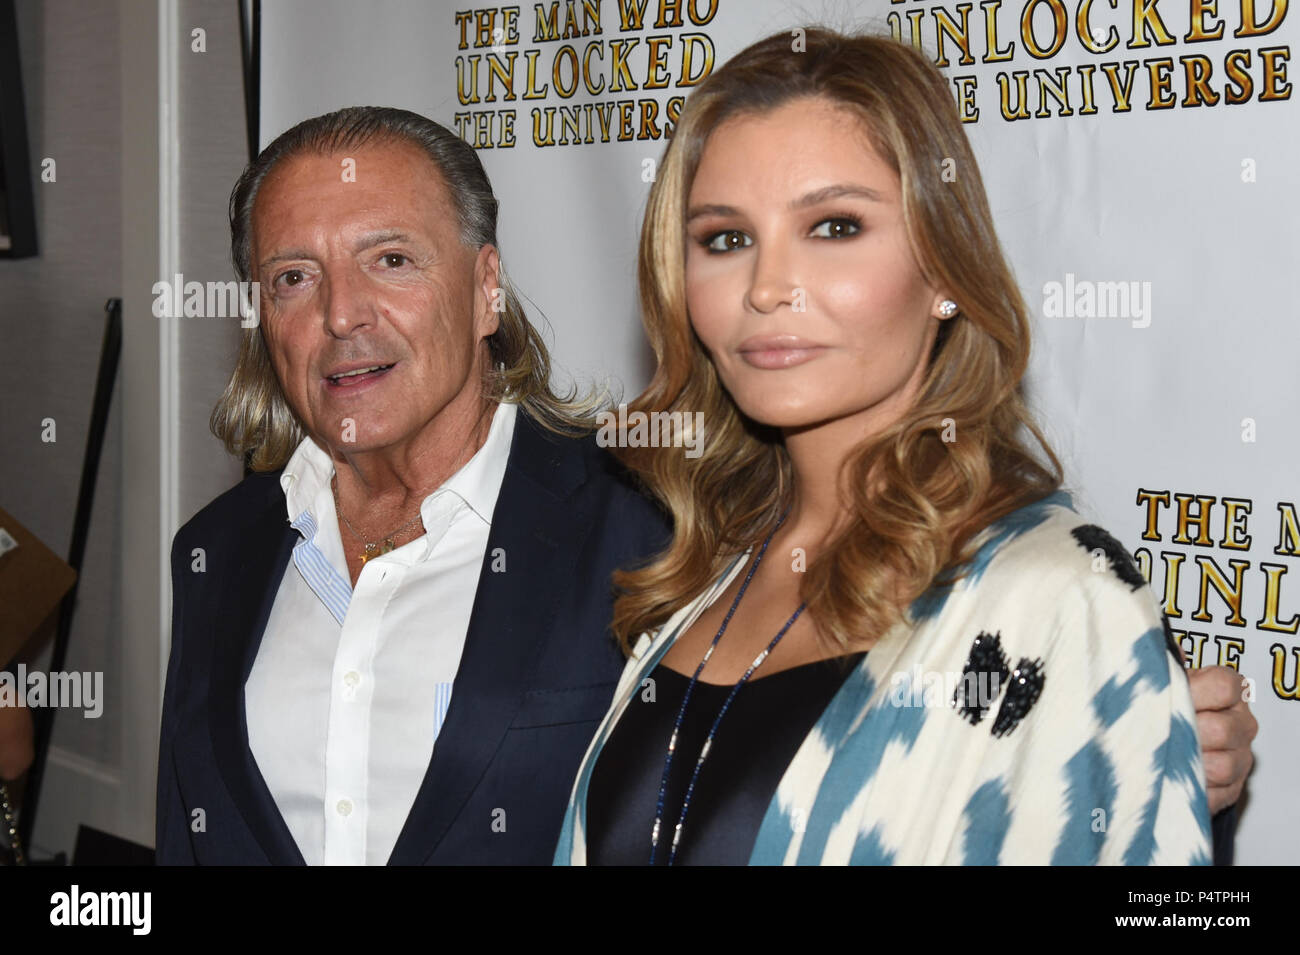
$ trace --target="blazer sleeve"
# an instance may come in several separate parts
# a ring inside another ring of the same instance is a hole
[[[161,721],[156,812],[156,865],[197,865],[190,838],[188,815],[181,795],[174,757],[174,740],[178,716],[178,699],[183,690],[181,674],[184,643],[184,583],[190,575],[184,573],[188,553],[178,534],[174,541],[171,555],[173,604],[171,642]]]
[[[1237,822],[1237,803],[1222,810],[1212,818],[1213,842],[1213,858],[1215,866],[1234,866],[1235,844],[1235,833]]]

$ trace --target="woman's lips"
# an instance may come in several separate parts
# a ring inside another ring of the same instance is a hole
[[[742,360],[753,367],[763,369],[779,369],[792,367],[814,359],[826,350],[824,346],[806,345],[795,347],[784,345],[752,347],[742,349],[739,353]]]

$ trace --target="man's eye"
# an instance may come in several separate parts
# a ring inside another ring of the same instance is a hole
[[[386,265],[392,268],[399,268],[411,260],[408,257],[399,253],[386,253],[381,257],[381,261]]]
[[[817,224],[812,231],[814,237],[835,239],[846,238],[856,234],[861,231],[861,223],[851,218],[831,218]]]
[[[711,252],[725,252],[752,245],[752,240],[742,232],[735,230],[727,230],[707,238],[704,243],[705,247]]]
[[[299,270],[293,269],[280,274],[276,279],[276,284],[292,287],[300,283],[304,278],[303,273]]]

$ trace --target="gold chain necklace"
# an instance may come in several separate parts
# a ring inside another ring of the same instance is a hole
[[[389,553],[396,548],[395,539],[408,528],[420,520],[422,515],[418,511],[415,516],[390,534],[385,536],[378,542],[367,541],[361,534],[357,532],[342,512],[337,489],[337,472],[331,478],[331,487],[337,515],[341,518],[351,534],[364,545],[365,551],[357,556],[363,566],[368,560],[380,555]]]
[[[413,518],[391,533],[385,536],[378,542],[370,542],[357,532],[342,512],[337,489],[337,475],[331,478],[331,487],[337,514],[343,521],[348,530],[364,545],[365,551],[357,556],[363,566],[369,560],[381,554],[387,554],[396,548],[395,539],[407,529],[420,520],[422,515],[418,512]]]

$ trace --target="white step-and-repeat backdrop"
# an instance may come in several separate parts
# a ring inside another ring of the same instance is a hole
[[[921,45],[949,77],[982,170],[1000,237],[1036,319],[1032,401],[1065,463],[1077,503],[1135,552],[1195,664],[1232,666],[1255,682],[1256,761],[1237,837],[1238,864],[1297,863],[1300,851],[1294,804],[1300,788],[1300,379],[1300,116],[1292,51],[1300,17],[1288,0],[989,0],[966,2],[719,0],[597,0],[496,5],[413,0],[268,0],[263,5],[261,137],[263,144],[301,119],[350,104],[408,107],[453,128],[479,150],[500,198],[503,262],[549,332],[557,364],[581,385],[614,381],[630,399],[648,380],[651,359],[635,312],[635,249],[650,173],[690,87],[750,41],[807,23],[891,33]]]

